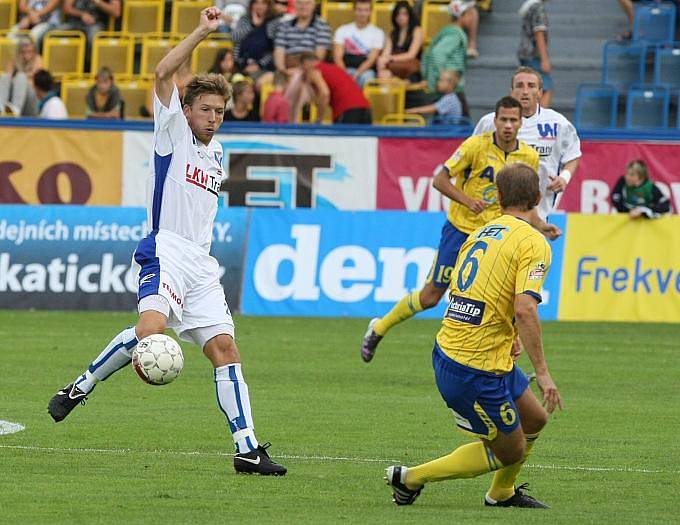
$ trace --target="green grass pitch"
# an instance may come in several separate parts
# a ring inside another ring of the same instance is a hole
[[[395,507],[382,479],[384,468],[393,463],[415,464],[447,453],[469,439],[454,429],[453,419],[435,389],[430,362],[432,342],[438,322],[414,320],[395,329],[383,343],[370,366],[360,361],[359,346],[366,320],[237,318],[237,332],[259,440],[272,442],[272,454],[290,469],[285,479],[235,475],[232,466],[233,445],[223,417],[216,406],[211,367],[196,347],[184,344],[185,370],[176,382],[166,387],[148,387],[127,368],[99,386],[84,407],[79,406],[63,423],[53,424],[45,408],[54,391],[75,377],[118,331],[135,320],[134,314],[0,311],[0,419],[26,425],[23,432],[0,436],[0,523],[16,524],[97,523],[312,523],[418,523],[677,523],[680,488],[680,447],[677,443],[680,396],[680,326],[585,323],[544,323],[544,339],[548,361],[565,403],[565,410],[551,419],[519,480],[531,482],[532,495],[554,506],[550,511],[485,508],[481,502],[491,476],[428,485],[413,507]],[[523,368],[531,369],[523,356]]]

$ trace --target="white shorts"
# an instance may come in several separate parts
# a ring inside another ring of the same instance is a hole
[[[193,342],[187,333],[191,330],[225,324],[230,332],[226,334],[234,337],[234,324],[219,277],[219,265],[216,259],[192,242],[166,230],[161,230],[155,234],[151,234],[142,240],[133,254],[132,266],[137,275],[138,289],[138,302],[146,297],[157,295],[164,297],[170,305],[170,314],[168,318],[168,327],[173,328],[181,339]]]

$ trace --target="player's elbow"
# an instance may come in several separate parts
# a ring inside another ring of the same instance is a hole
[[[155,71],[155,79],[159,81],[166,81],[172,78],[173,72],[161,62],[156,66]]]
[[[515,310],[515,318],[520,324],[535,319],[537,315],[537,303],[534,298],[526,294],[520,294],[515,300],[514,308]]]

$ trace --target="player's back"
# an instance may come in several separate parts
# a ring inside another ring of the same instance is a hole
[[[511,215],[502,215],[471,234],[461,249],[451,279],[450,302],[437,338],[440,348],[450,357],[463,365],[495,373],[505,373],[512,369],[511,350],[515,336],[514,317],[514,299],[517,294],[526,293],[540,301],[540,292],[543,281],[550,264],[551,250],[544,237],[526,222]]]

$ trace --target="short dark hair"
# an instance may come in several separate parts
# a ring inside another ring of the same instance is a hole
[[[499,108],[517,108],[519,111],[521,117],[522,107],[519,101],[513,97],[509,96],[504,96],[496,103],[495,108],[495,116],[498,116]]]
[[[524,73],[533,75],[537,78],[539,87],[541,89],[543,89],[543,80],[541,74],[536,70],[530,67],[526,66],[521,66],[516,69],[511,78],[511,90],[514,89],[514,81],[516,76]]]
[[[539,181],[539,177],[537,173],[532,167],[522,163],[517,162],[506,166],[499,172],[496,178],[496,183],[498,190],[500,205],[503,209],[514,208],[528,211],[532,209],[536,204],[540,195]]]
[[[50,72],[46,70],[42,69],[35,72],[33,78],[34,86],[44,92],[48,92],[53,90],[54,86],[54,81],[52,76]]]
[[[210,73],[208,74],[202,74],[194,76],[186,85],[182,104],[191,106],[197,98],[204,94],[215,94],[224,98],[225,104],[231,99],[231,90],[229,85],[223,75]]]

